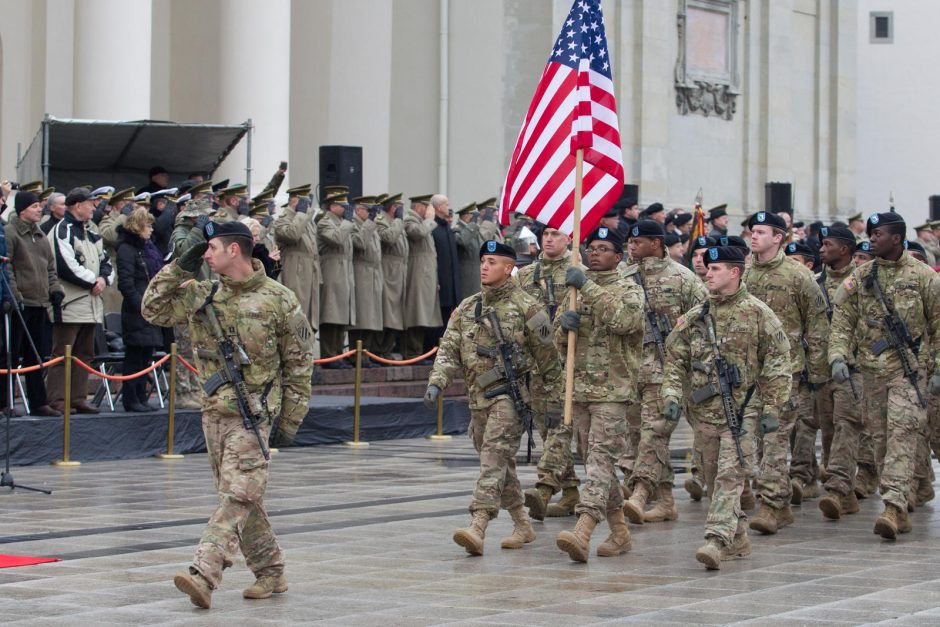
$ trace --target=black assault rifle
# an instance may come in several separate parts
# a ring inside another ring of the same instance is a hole
[[[661,365],[665,365],[666,358],[665,349],[665,339],[672,330],[667,319],[652,309],[649,303],[648,294],[643,280],[638,269],[637,273],[633,276],[642,289],[644,296],[644,310],[652,338],[656,345]]]

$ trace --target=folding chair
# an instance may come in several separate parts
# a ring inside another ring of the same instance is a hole
[[[125,355],[123,350],[113,350],[109,345],[107,333],[101,324],[97,324],[95,328],[95,354],[92,360],[92,366],[97,368],[103,374],[114,374],[119,366],[123,363]],[[101,387],[97,390],[92,401],[98,408],[106,395],[110,409],[114,412],[114,404],[118,397],[113,396],[110,389],[110,382],[103,377]],[[118,314],[118,324],[121,320]],[[120,335],[115,335],[119,339]]]

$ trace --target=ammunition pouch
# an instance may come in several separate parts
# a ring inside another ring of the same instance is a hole
[[[493,368],[484,372],[477,377],[476,382],[479,387],[484,390],[492,385],[505,379],[505,375],[497,368]]]
[[[207,380],[203,384],[203,390],[207,396],[212,397],[224,384],[231,383],[231,379],[228,375],[227,371],[221,370],[214,374]]]
[[[694,404],[700,404],[711,398],[719,395],[719,391],[713,383],[708,385],[694,390],[690,396]]]
[[[871,349],[872,354],[876,356],[880,356],[884,352],[890,348],[890,343],[886,339],[882,338],[872,344]]]

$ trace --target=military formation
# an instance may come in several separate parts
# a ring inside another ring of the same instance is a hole
[[[823,519],[834,520],[859,512],[858,498],[881,498],[884,508],[873,522],[873,532],[890,541],[913,529],[917,509],[934,498],[931,456],[940,450],[940,371],[932,342],[940,325],[940,279],[932,266],[940,250],[933,235],[940,223],[917,226],[918,241],[906,239],[907,225],[895,211],[805,227],[788,213],[755,212],[742,223],[742,236],[728,236],[726,206],[715,207],[708,213],[709,232],[687,233],[678,262],[667,239],[690,221],[681,213],[667,216],[658,202],[641,212],[633,199],[618,203],[576,250],[564,232],[520,219],[505,241],[487,240],[477,249],[482,287],[453,310],[430,376],[425,401],[431,407],[454,377],[465,377],[472,416],[470,433],[482,464],[470,509],[470,526],[455,531],[453,540],[473,555],[484,554],[486,525],[505,507],[513,520],[513,534],[500,542],[503,549],[519,549],[536,540],[537,522],[551,516],[576,518],[572,529],[560,532],[554,543],[575,562],[588,562],[595,528],[606,520],[609,535],[593,551],[602,558],[622,555],[633,547],[629,527],[678,519],[669,438],[683,415],[693,429],[691,464],[683,486],[694,501],[708,501],[703,544],[693,556],[709,570],[752,552],[752,534],[774,535],[794,523],[793,508],[815,500]],[[527,428],[539,433],[542,444],[535,485],[523,490],[516,475],[515,456]],[[534,247],[524,240],[534,232]]]

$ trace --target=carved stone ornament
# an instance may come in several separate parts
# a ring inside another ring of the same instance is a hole
[[[702,114],[706,117],[717,116],[727,120],[732,120],[736,110],[736,98],[739,94],[731,90],[730,86],[694,81],[693,85],[676,85],[676,104],[680,114],[685,115],[692,113]]]
[[[676,106],[681,115],[698,114],[707,117],[713,116],[731,121],[736,111],[736,99],[740,94],[737,90],[737,0],[680,0],[680,10],[677,17],[678,49],[675,72]]]

